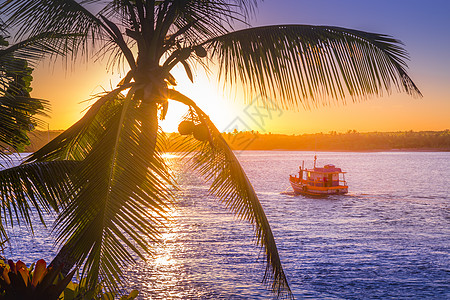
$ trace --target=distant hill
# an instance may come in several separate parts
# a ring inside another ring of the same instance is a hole
[[[295,135],[275,134],[263,134],[254,131],[244,132],[224,133],[223,135],[233,150],[290,150],[319,151],[389,151],[393,150],[426,151],[450,151],[450,130],[442,131],[424,131],[416,132],[412,131],[392,132],[378,132],[362,133],[354,131],[349,131],[346,133],[335,133],[337,132]],[[54,131],[34,131],[30,133],[31,144],[25,148],[25,152],[32,152],[37,150],[64,131],[56,130]],[[180,135],[176,133],[169,133],[169,140],[173,140]],[[169,147],[169,151],[175,150]]]

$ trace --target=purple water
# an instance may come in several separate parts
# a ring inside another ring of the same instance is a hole
[[[318,165],[333,164],[347,172],[346,177],[349,187],[349,195],[319,199],[289,194],[288,174],[296,172],[302,160],[311,168],[314,152],[242,151],[238,156],[260,199],[273,230],[284,269],[296,298],[331,299],[450,299],[450,176],[450,153],[438,152],[380,152],[364,153],[324,152],[318,153]],[[154,247],[154,256],[127,269],[127,285],[140,291],[139,299],[272,299],[272,295],[261,282],[264,272],[263,254],[254,244],[252,227],[226,211],[221,204],[208,195],[208,187],[196,176],[185,172],[182,167],[174,167],[182,189],[179,194],[178,207],[172,211],[172,221],[164,231],[162,243]],[[46,229],[38,225],[35,237],[30,239],[27,230],[16,226],[12,233],[12,242],[4,252],[6,256],[30,262],[42,257],[50,259],[55,251]]]

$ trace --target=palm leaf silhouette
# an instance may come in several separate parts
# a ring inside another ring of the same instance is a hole
[[[290,294],[289,286],[282,268],[278,252],[271,229],[262,207],[252,186],[235,155],[213,123],[212,123],[207,115],[195,104],[195,102],[177,91],[170,90],[168,94],[169,98],[182,102],[192,108],[195,112],[195,117],[199,123],[207,127],[210,136],[208,140],[203,142],[196,142],[193,138],[194,144],[186,143],[182,143],[179,149],[187,155],[194,154],[190,160],[193,170],[197,171],[203,176],[206,181],[211,182],[210,193],[218,197],[226,206],[230,210],[242,219],[247,221],[254,225],[256,240],[257,244],[265,249],[267,265],[264,280],[272,282],[272,290],[279,295],[285,293]]]
[[[53,161],[49,162],[41,162],[33,164],[20,165],[15,167],[0,170],[0,184],[2,219],[0,230],[3,239],[8,237],[3,224],[13,223],[23,221],[32,228],[31,213],[32,206],[36,210],[42,223],[45,223],[42,213],[45,212],[59,211],[60,205],[64,205],[72,186],[69,175],[75,168],[79,162],[71,161]]]
[[[144,131],[149,111],[156,113],[156,106],[148,108],[136,104],[131,97],[126,97],[121,104],[108,108],[108,117],[103,125],[105,129],[98,137],[86,156],[71,174],[71,179],[73,183],[71,201],[57,219],[56,225],[60,233],[58,240],[65,242],[78,262],[86,261],[84,269],[89,282],[95,285],[99,279],[115,290],[122,274],[121,269],[128,263],[134,261],[132,252],[144,259],[144,254],[151,251],[150,242],[156,240],[172,198],[172,193],[169,188],[173,182],[161,157],[162,149],[158,137],[151,135],[159,131]]]
[[[219,60],[220,76],[229,84],[243,83],[251,95],[259,94],[274,101],[282,99],[281,103],[284,108],[295,108],[301,106],[308,108],[312,106],[327,105],[331,99],[340,100],[349,95],[354,101],[366,98],[367,95],[382,95],[383,91],[389,93],[395,88],[415,96],[422,95],[405,70],[407,55],[400,42],[388,36],[337,27],[301,25],[278,25],[246,29],[229,33],[201,43],[210,50],[212,58]]]

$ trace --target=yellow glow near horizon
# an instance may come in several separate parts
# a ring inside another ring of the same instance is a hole
[[[73,71],[66,71],[62,65],[57,63],[51,67],[47,65],[37,68],[34,73],[33,89],[32,93],[33,97],[51,100],[52,109],[51,117],[48,121],[51,129],[55,130],[68,128],[82,117],[86,109],[94,102],[88,101],[94,95],[114,88],[121,78],[121,74],[106,72],[106,67],[100,64],[84,65],[76,66]],[[192,99],[207,114],[216,125],[220,131],[231,122],[236,114],[233,110],[234,104],[224,100],[218,92],[218,84],[209,82],[203,70],[198,70],[193,83],[188,79],[182,67],[176,68],[172,72],[178,83],[176,89]],[[182,117],[187,111],[187,107],[183,104],[170,100],[168,113],[165,120],[159,123],[165,132],[175,132]]]
[[[336,105],[329,107],[322,107],[309,111],[285,111],[279,116],[264,119],[264,124],[257,125],[248,115],[247,105],[239,99],[239,95],[234,99],[215,82],[210,80],[199,70],[192,70],[195,75],[195,84],[190,83],[181,65],[173,74],[179,82],[178,90],[190,97],[206,112],[221,131],[228,128],[236,121],[242,128],[274,133],[295,134],[336,131],[343,132],[350,130],[360,131],[443,130],[450,128],[450,91],[447,87],[449,80],[449,56],[447,52],[449,41],[447,31],[448,17],[443,5],[430,5],[425,1],[417,1],[409,7],[408,13],[404,14],[404,5],[393,1],[388,10],[380,1],[367,1],[370,5],[335,5],[335,1],[322,1],[305,4],[300,1],[288,0],[283,2],[271,0],[258,5],[257,19],[248,20],[252,26],[264,26],[270,24],[325,24],[387,34],[402,40],[411,57],[408,72],[423,94],[424,99],[414,99],[404,94],[395,94],[380,98],[374,97],[363,103],[353,103],[347,98],[347,105]],[[94,94],[115,85],[119,79],[119,74],[111,74],[106,72],[105,64],[90,57],[88,64],[80,59],[75,63],[69,62],[69,71],[65,71],[60,61],[52,67],[45,66],[45,61],[39,65],[33,73],[32,96],[50,100],[52,105],[51,119],[48,120],[51,129],[66,129],[82,117],[85,108],[93,103],[81,102],[88,99]],[[169,106],[169,113],[166,120],[161,124],[166,131],[176,131],[179,121],[185,110],[184,106],[172,101]],[[367,14],[369,6],[373,14]]]
[[[31,94],[34,97],[49,100],[51,103],[51,108],[50,119],[47,120],[50,129],[55,130],[66,129],[79,120],[84,114],[89,106],[93,104],[91,98],[96,94],[113,89],[120,80],[121,76],[117,73],[113,74],[106,72],[106,68],[103,64],[95,63],[91,64],[81,63],[67,70],[59,61],[50,65],[49,64],[41,65],[33,71],[33,79],[32,86],[33,90]]]
[[[263,117],[264,110],[259,109],[258,115],[254,116],[258,108],[244,102],[239,96],[233,97],[216,82],[213,75],[210,79],[200,67],[194,71],[194,85],[189,81],[182,66],[173,70],[173,74],[178,82],[176,89],[195,101],[210,117],[220,131],[232,131],[234,127],[240,130],[254,130],[263,133],[274,133],[297,134],[335,131],[340,132],[355,130],[362,132],[372,131],[443,130],[450,127],[448,116],[450,109],[450,102],[444,102],[445,92],[422,89],[425,99],[414,99],[405,94],[395,94],[380,98],[374,97],[362,103],[353,103],[347,98],[347,105],[335,105],[308,110],[270,112]],[[52,106],[50,129],[66,129],[80,119],[93,101],[87,101],[95,94],[114,88],[121,78],[120,74],[107,72],[105,66],[99,63],[77,65],[73,71],[65,71],[61,64],[56,63],[53,67],[41,66],[35,70],[32,96],[50,100]],[[166,119],[159,124],[165,132],[175,132],[182,117],[187,111],[186,105],[171,101]]]

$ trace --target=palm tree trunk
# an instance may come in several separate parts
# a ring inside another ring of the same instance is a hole
[[[49,267],[57,268],[61,267],[61,272],[63,276],[66,276],[70,271],[76,263],[76,258],[70,254],[72,253],[71,249],[72,250],[70,246],[66,244],[62,247],[58,253],[49,265]]]

